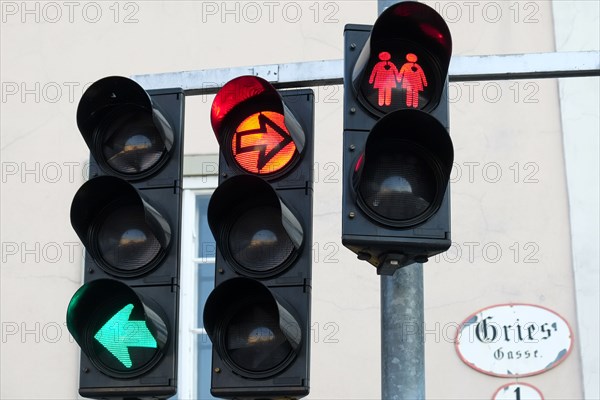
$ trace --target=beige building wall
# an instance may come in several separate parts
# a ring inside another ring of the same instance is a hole
[[[1,206],[2,265],[1,270],[1,399],[61,398],[77,398],[79,349],[67,333],[64,320],[68,301],[81,283],[82,247],[68,221],[72,197],[84,181],[88,151],[75,125],[77,103],[86,86],[100,77],[343,58],[343,28],[346,23],[372,23],[377,16],[375,1],[267,2],[148,1],[134,2],[2,2],[0,75],[2,86],[0,133],[2,173]],[[471,313],[493,304],[517,302],[539,304],[560,313],[573,327],[576,349],[579,345],[569,223],[569,212],[557,83],[553,80],[457,83],[451,84],[451,131],[456,156],[452,182],[452,236],[455,244],[448,254],[425,264],[426,392],[430,399],[486,399],[509,380],[482,375],[463,364],[454,351],[453,328]],[[317,250],[313,267],[313,323],[321,335],[312,348],[311,395],[313,399],[375,399],[380,397],[379,279],[373,267],[357,259],[341,245],[341,189],[342,87],[316,87],[316,167],[314,243]],[[454,55],[498,54],[554,51],[554,23],[550,1],[429,2],[448,22],[454,40]],[[577,349],[557,368],[524,380],[537,386],[547,399],[583,399],[581,359]],[[187,154],[215,154],[218,150],[208,121],[212,96],[187,98],[185,150]],[[326,323],[337,325],[336,343],[324,339]],[[590,29],[575,23],[573,30]]]

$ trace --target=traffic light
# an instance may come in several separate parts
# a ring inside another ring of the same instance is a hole
[[[212,126],[220,145],[219,172],[219,185],[210,199],[207,218],[217,245],[216,259],[215,288],[206,301],[204,312],[204,326],[213,346],[211,392],[214,396],[233,399],[301,398],[309,393],[309,380],[312,226],[312,182],[314,111],[314,93],[306,89],[277,92],[266,80],[252,76],[241,76],[225,84],[215,97],[211,111]]]
[[[184,95],[181,89],[158,90],[147,92],[134,81],[121,77],[106,77],[92,84],[83,95],[77,110],[77,125],[90,151],[90,179],[77,191],[71,206],[71,224],[86,249],[84,283],[71,299],[67,312],[67,328],[82,350],[79,393],[84,397],[99,398],[168,398],[176,393],[179,264]]]
[[[415,262],[426,262],[429,257],[447,250],[451,244],[450,227],[449,179],[453,161],[453,148],[449,133],[447,86],[447,76],[452,47],[450,32],[442,17],[431,8],[421,3],[409,1],[393,5],[383,12],[372,27],[363,25],[346,25],[345,30],[344,83],[344,125],[342,235],[342,244],[376,267],[378,274],[391,275],[399,268]]]

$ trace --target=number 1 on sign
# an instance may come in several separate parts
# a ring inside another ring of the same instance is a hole
[[[543,397],[541,393],[538,389],[531,385],[526,383],[518,383],[515,382],[504,385],[497,390],[492,398],[494,400],[543,400]]]

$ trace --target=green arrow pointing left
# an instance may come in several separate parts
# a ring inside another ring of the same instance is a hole
[[[131,347],[138,347],[157,348],[157,342],[147,327],[144,321],[130,321],[129,318],[134,306],[133,304],[128,304],[119,311],[104,324],[94,337],[97,340],[127,368],[132,368],[132,363],[128,348]]]

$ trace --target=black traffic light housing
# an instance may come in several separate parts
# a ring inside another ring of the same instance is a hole
[[[313,162],[314,94],[310,89],[277,91],[267,82],[251,75],[233,79],[223,87],[214,100],[211,115],[214,130],[220,145],[219,186],[212,195],[208,209],[208,224],[217,242],[215,288],[208,298],[204,309],[204,326],[213,345],[211,392],[216,397],[235,399],[301,398],[309,393],[310,310],[312,263],[312,170]]]
[[[77,123],[83,138],[90,149],[90,179],[76,193],[71,206],[71,224],[86,248],[84,278],[84,284],[71,299],[67,312],[67,327],[82,349],[79,393],[84,397],[99,398],[168,398],[177,392],[177,354],[180,241],[184,94],[181,89],[156,90],[147,92],[135,82],[127,78],[113,76],[101,79],[90,86],[81,99],[77,112]]]
[[[376,266],[378,274],[391,275],[399,268],[415,262],[426,262],[429,257],[447,250],[450,246],[450,199],[448,182],[453,161],[453,148],[448,131],[447,73],[452,48],[450,32],[443,19],[431,8],[421,3],[409,1],[391,6],[381,14],[373,27],[364,25],[346,25],[345,30],[344,87],[344,125],[342,233],[342,243],[360,258]]]

